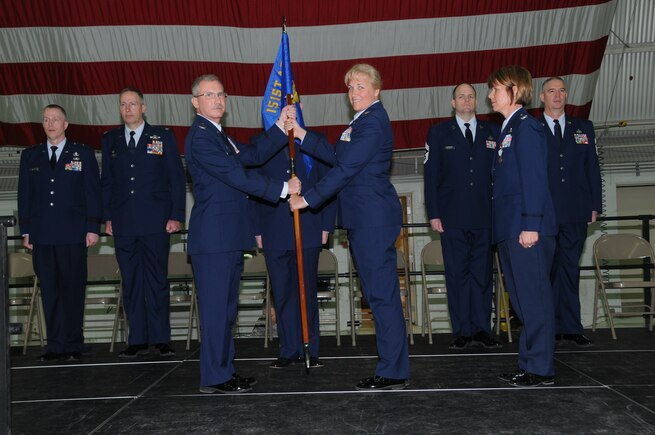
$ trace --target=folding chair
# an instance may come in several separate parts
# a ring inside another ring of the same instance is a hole
[[[9,278],[14,279],[26,278],[30,280],[29,287],[29,292],[18,293],[9,298],[8,303],[9,306],[29,306],[27,319],[24,323],[23,356],[27,351],[27,347],[31,337],[35,314],[36,318],[37,332],[39,336],[40,346],[44,348],[44,336],[43,327],[44,321],[43,310],[40,297],[40,289],[38,283],[38,279],[33,268],[32,255],[27,253],[10,253],[8,261],[9,265],[8,272]]]
[[[600,295],[610,326],[613,339],[617,340],[614,321],[614,317],[642,316],[648,316],[649,331],[653,331],[653,317],[655,313],[655,274],[653,270],[649,270],[650,278],[646,280],[643,275],[637,279],[621,276],[614,279],[608,273],[604,275],[603,270],[612,263],[627,266],[632,269],[650,268],[655,262],[655,254],[650,243],[637,235],[629,234],[608,234],[600,237],[594,244],[593,250],[596,276],[596,282],[594,296],[594,310],[592,328],[595,332],[598,314],[598,299]],[[623,290],[647,289],[651,289],[650,304],[642,303],[626,303],[621,306],[621,311],[617,312],[618,307],[609,305],[607,290],[614,290],[620,294]],[[640,311],[632,310],[635,308],[644,308]]]

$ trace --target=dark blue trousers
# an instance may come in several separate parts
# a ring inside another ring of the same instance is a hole
[[[410,374],[407,337],[405,321],[400,296],[400,287],[396,268],[397,264],[395,241],[400,231],[400,226],[380,227],[348,229],[348,236],[364,296],[371,307],[374,318],[378,356],[378,360],[375,375],[395,379],[408,379]]]
[[[506,286],[510,296],[512,307],[523,324],[519,344],[519,368],[531,373],[543,376],[554,376],[554,315],[552,289],[550,282],[550,274],[555,246],[555,238],[551,236],[540,236],[538,243],[531,248],[522,248],[517,239],[501,241],[498,245]]]
[[[555,332],[565,334],[578,334],[583,332],[583,327],[581,321],[581,310],[579,294],[580,271],[579,262],[587,235],[587,223],[582,223],[559,224],[556,243],[556,247],[551,276],[551,280],[553,288],[556,326]]]
[[[197,254],[191,256],[195,282],[197,289],[202,337],[200,351],[200,386],[209,386],[223,383],[231,379],[235,372],[234,363],[235,348],[231,331],[237,320],[238,294],[243,266],[243,251],[232,251],[223,253]]]
[[[299,294],[299,285],[296,250],[284,250],[264,249],[265,258],[270,279],[276,313],[278,335],[280,342],[280,357],[290,359],[304,358],[304,351]],[[321,247],[303,249],[304,278],[307,309],[310,355],[314,358],[319,358],[319,319],[317,293],[317,279],[318,261]]]
[[[33,265],[39,281],[44,309],[47,337],[47,351],[57,353],[82,352],[84,347],[83,326],[84,304],[87,276],[87,249],[85,244],[45,245],[34,244],[33,249]]]
[[[491,324],[490,319],[492,304],[492,266],[491,233],[490,229],[478,229],[472,230],[452,228],[446,228],[441,237],[445,267],[446,285],[448,292],[447,297],[453,335],[470,337],[479,332],[491,333]]]
[[[129,323],[129,332],[128,345],[167,343],[171,338],[169,311],[170,301],[170,291],[167,279],[168,271],[169,241],[169,233],[161,233],[143,236],[114,236],[116,257],[119,265],[122,279],[123,302]]]

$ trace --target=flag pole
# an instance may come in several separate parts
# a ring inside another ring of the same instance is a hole
[[[304,276],[304,265],[303,258],[302,239],[300,223],[300,211],[296,208],[293,212],[296,251],[299,289],[299,294],[301,314],[302,333],[303,337],[304,359],[306,372],[309,373],[311,363],[310,358],[308,324],[306,294]],[[291,177],[296,176],[295,163],[295,144],[294,129],[288,131],[289,152]],[[286,99],[287,105],[293,105],[293,98],[291,94],[286,94]]]

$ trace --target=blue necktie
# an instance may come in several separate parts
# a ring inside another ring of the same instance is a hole
[[[466,126],[465,135],[466,138],[472,146],[473,143],[473,137],[472,132],[470,129],[470,124],[468,123],[464,123],[465,128]]]
[[[51,169],[55,169],[57,161],[56,150],[57,150],[57,146],[51,146],[51,149],[52,153],[50,159],[50,163]]]
[[[556,139],[558,144],[561,144],[562,140],[562,132],[560,124],[558,120],[554,118],[553,123],[554,121],[554,135]]]

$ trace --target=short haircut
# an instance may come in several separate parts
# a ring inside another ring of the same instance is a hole
[[[60,111],[63,115],[65,121],[67,118],[67,114],[65,110],[62,106],[55,104],[50,104],[48,105],[47,105],[43,108],[42,113],[43,113],[48,109],[56,109]]]
[[[532,77],[529,71],[523,67],[515,65],[503,67],[493,72],[488,79],[487,83],[490,89],[497,83],[506,87],[512,102],[525,106],[529,104],[532,100],[533,88],[532,81]],[[516,95],[514,95],[513,86],[517,87]]]
[[[566,86],[566,82],[561,77],[557,76],[553,76],[545,80],[543,84],[542,85],[542,92],[546,85],[546,84],[550,82],[551,81],[558,80],[565,84],[565,88]]]
[[[216,75],[212,74],[203,74],[205,75],[198,76],[194,81],[192,85],[192,96],[196,96],[199,86],[200,83],[204,81],[215,81],[219,82],[222,86],[224,86],[222,82]]]
[[[124,94],[129,92],[136,93],[142,101],[144,100],[144,96],[142,92],[138,88],[129,86],[122,89],[119,94],[119,99]]]
[[[473,89],[474,97],[478,98],[477,97],[477,93],[474,86],[471,84],[467,82],[463,82],[458,84],[453,88],[452,95],[453,99],[457,98],[456,97],[456,92],[459,87],[463,85],[467,85],[471,87]]]
[[[378,70],[371,65],[361,63],[363,64],[356,64],[351,67],[345,75],[344,79],[346,86],[353,79],[355,75],[362,74],[367,76],[370,78],[373,88],[380,90],[382,87],[382,81],[381,76]]]

